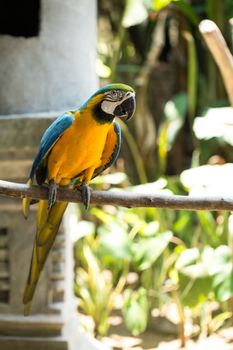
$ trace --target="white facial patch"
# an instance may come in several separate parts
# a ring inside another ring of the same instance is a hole
[[[104,100],[101,104],[101,108],[105,113],[109,114],[114,115],[114,111],[116,107],[122,103],[122,102],[126,100],[132,96],[134,96],[136,95],[132,92],[127,92],[124,97],[124,98],[119,101],[114,101]]]
[[[101,108],[105,113],[113,115],[115,113],[113,113],[116,107],[120,104],[121,104],[122,101],[118,101],[114,102],[112,101],[104,100],[101,104]]]

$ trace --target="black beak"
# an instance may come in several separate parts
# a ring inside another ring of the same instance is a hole
[[[114,115],[121,118],[125,118],[128,121],[133,115],[135,111],[136,107],[136,102],[135,95],[130,95],[130,97],[129,97],[122,102],[121,104],[116,107],[114,111]]]

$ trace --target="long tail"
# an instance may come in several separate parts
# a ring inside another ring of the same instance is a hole
[[[68,204],[67,202],[57,202],[48,210],[48,200],[40,200],[37,217],[37,231],[32,253],[31,263],[28,277],[24,292],[23,298],[24,308],[24,316],[29,315],[30,311],[31,302],[36,288],[39,277],[56,236],[64,213]]]
[[[27,219],[29,210],[30,202],[30,198],[26,197],[24,197],[22,201],[22,211],[25,219]],[[33,183],[33,181],[30,177],[27,182],[27,185],[32,185]]]

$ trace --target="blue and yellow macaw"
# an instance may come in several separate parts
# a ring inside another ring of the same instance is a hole
[[[31,185],[35,177],[39,185],[46,184],[49,188],[48,200],[40,200],[38,206],[36,232],[29,273],[23,297],[24,309],[24,314],[29,315],[30,307],[39,277],[56,236],[64,213],[68,204],[67,202],[56,202],[57,186],[67,186],[71,188],[80,187],[84,204],[88,208],[90,197],[89,181],[114,163],[118,156],[121,143],[121,132],[119,124],[115,121],[115,117],[129,119],[133,116],[135,109],[135,92],[130,86],[123,84],[110,84],[96,91],[76,112],[67,112],[55,120],[44,133],[40,142],[39,150],[34,160],[27,183]],[[22,204],[23,214],[27,219],[30,202],[30,198],[24,198]]]

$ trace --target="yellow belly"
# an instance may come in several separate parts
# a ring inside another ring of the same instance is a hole
[[[69,183],[72,178],[76,177],[80,174],[83,174],[83,178],[88,184],[95,169],[101,164],[101,159],[107,135],[111,124],[98,124],[91,115],[77,115],[75,120],[71,127],[64,133],[53,147],[48,158],[48,180],[54,179],[56,183],[64,185]]]

